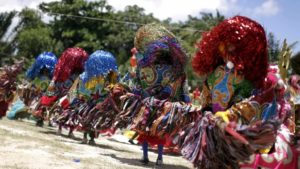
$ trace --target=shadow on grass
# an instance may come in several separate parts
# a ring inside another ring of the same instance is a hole
[[[175,152],[170,150],[164,149],[164,150],[163,154],[166,155],[178,157],[182,156],[179,152]],[[157,154],[157,147],[149,147],[148,151],[151,152],[153,152]]]
[[[38,131],[41,133],[45,134],[49,134],[63,137],[64,138],[72,139],[78,141],[82,141],[82,139],[78,137],[72,137],[72,138],[67,135],[63,135],[63,134],[58,135],[56,130],[51,130],[53,131]]]
[[[167,149],[169,150],[165,149],[164,150],[164,155],[176,156],[178,157],[182,156],[180,152],[178,152],[174,151],[169,148]],[[131,145],[140,147],[143,145],[139,144],[131,144],[128,142],[129,143],[121,142],[113,138],[107,138],[107,140],[115,142],[126,145]],[[149,151],[152,152],[157,153],[157,147],[149,147]]]
[[[100,144],[97,144],[97,143],[93,145],[87,144],[83,144],[82,142],[82,138],[76,137],[70,138],[69,136],[61,134],[62,135],[57,135],[57,134],[56,130],[52,130],[54,131],[38,131],[41,133],[45,134],[49,134],[63,137],[64,138],[70,139],[73,140],[80,142],[76,144],[78,144],[90,146],[96,147],[104,149],[108,149],[121,152],[125,152],[132,153],[132,151],[130,151],[122,149],[118,149],[112,146]],[[62,142],[68,142],[70,141],[64,140],[59,140]],[[71,142],[69,143],[73,143],[75,144],[77,143]]]
[[[126,158],[118,157],[114,154],[105,154],[103,155],[108,156],[112,158],[120,161],[120,162],[128,164],[128,165],[141,166],[144,168],[148,168],[165,169],[191,169],[185,166],[177,165],[168,164],[165,164],[158,166],[155,164],[155,161],[151,161],[151,158],[150,161],[147,165],[142,164],[140,161],[140,159],[136,159]]]
[[[122,149],[118,149],[112,146],[99,144],[95,144],[97,145],[92,145],[92,146],[105,149],[110,149],[116,151],[123,152],[132,153],[132,151],[130,151]]]

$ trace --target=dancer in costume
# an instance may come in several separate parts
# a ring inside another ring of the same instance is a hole
[[[57,62],[57,58],[54,53],[48,52],[43,52],[38,56],[33,64],[26,73],[26,76],[28,80],[32,82],[32,85],[36,86],[36,88],[42,92],[46,92],[47,89],[51,79],[52,79],[54,72],[55,66]]]
[[[98,109],[94,106],[101,104],[109,96],[108,89],[112,85],[116,84],[118,80],[118,69],[115,57],[109,52],[100,50],[93,53],[85,65],[85,71],[82,78],[83,83],[86,89],[91,92],[89,100],[90,107],[89,111],[84,112],[82,118],[82,125],[84,130],[85,130],[84,134],[83,143],[87,143],[87,134],[89,133],[90,137],[89,144],[95,144],[94,138],[97,133],[97,131],[103,129],[103,128],[98,127],[104,125],[102,119],[97,116],[99,112],[92,110]],[[112,110],[108,110],[104,113],[108,114]]]
[[[222,129],[216,132],[210,128],[217,124],[221,127],[218,121],[213,122],[208,119],[202,119],[198,121],[185,138],[182,148],[182,152],[185,158],[189,159],[197,166],[201,168],[239,168],[238,162],[245,162],[249,157],[249,155],[255,152],[259,149],[258,156],[263,157],[260,153],[269,153],[271,148],[275,146],[275,151],[279,152],[278,145],[282,145],[280,138],[284,135],[290,135],[291,134],[287,129],[286,119],[291,115],[290,106],[284,97],[286,89],[278,73],[272,67],[268,68],[267,57],[267,45],[265,32],[261,25],[247,17],[237,16],[224,21],[203,35],[202,39],[198,45],[198,50],[193,60],[193,68],[198,74],[208,77],[203,85],[203,89],[201,99],[202,101],[203,113],[207,114],[211,113],[223,120],[229,129],[227,133],[231,130],[244,134],[243,139],[237,140],[231,140]],[[270,126],[267,121],[276,121],[280,123],[275,145],[273,143],[274,136],[270,134],[266,136],[262,136],[263,132],[257,132],[258,128],[264,130],[267,124],[275,132],[277,131]],[[254,168],[261,167],[267,167],[256,158]],[[241,143],[244,138],[246,142],[243,146]],[[218,137],[224,137],[224,139],[218,139]],[[269,144],[269,148],[263,146]],[[221,149],[227,151],[218,151]],[[212,141],[216,139],[220,141]],[[248,131],[243,131],[247,128]]]
[[[278,65],[270,65],[268,70],[267,81],[267,86],[265,86],[265,91],[272,89],[276,91],[274,96],[278,104],[277,109],[278,116],[274,117],[280,119],[281,125],[277,132],[276,141],[272,149],[274,150],[267,153],[258,153],[252,156],[248,162],[241,165],[241,168],[275,168],[279,169],[292,168],[298,168],[298,159],[300,150],[294,145],[294,141],[293,136],[295,132],[295,115],[293,111],[290,111],[291,108],[289,104],[287,104],[286,100],[290,101],[291,105],[294,105],[293,100],[291,103],[291,97],[289,97],[288,93],[292,93],[292,99],[293,97],[293,91],[292,86],[288,87],[288,83],[287,82],[289,65],[291,53],[291,49],[287,46],[286,40],[284,40],[282,49],[279,54],[279,60]],[[272,94],[269,92],[270,96]]]
[[[276,132],[278,127],[282,128],[283,121],[290,115],[289,106],[283,96],[284,88],[279,82],[280,78],[274,79],[272,74],[268,74],[267,51],[267,46],[265,32],[261,25],[248,18],[240,16],[237,16],[224,21],[214,28],[209,32],[204,34],[198,46],[199,48],[193,60],[193,67],[195,71],[206,78],[202,86],[201,99],[201,107],[174,101],[174,99],[164,100],[158,97],[149,97],[139,100],[140,96],[129,94],[123,97],[125,101],[123,108],[117,119],[116,126],[125,126],[129,124],[131,128],[142,133],[159,138],[163,138],[167,135],[174,138],[173,142],[179,146],[184,157],[192,162],[196,168],[240,168],[240,163],[248,160],[251,155],[260,150],[268,150],[273,146],[276,139]],[[148,52],[145,52],[144,58],[151,61],[153,57],[145,57]],[[145,63],[143,58],[138,65]],[[177,56],[173,61],[180,61]],[[154,76],[144,76],[147,77],[156,77]],[[148,35],[146,32],[142,35]]]
[[[149,108],[155,104],[155,99],[167,101],[177,101],[190,102],[189,98],[185,89],[186,81],[186,76],[184,70],[184,68],[187,58],[186,54],[181,47],[180,44],[173,34],[163,27],[155,24],[149,24],[140,28],[136,34],[135,43],[137,62],[136,85],[134,89],[132,89],[133,94],[128,94],[132,99],[123,98],[127,100],[125,104],[127,111],[122,111],[117,118],[116,126],[121,127],[126,127],[128,123],[132,123],[132,129],[138,132],[138,141],[142,144],[143,152],[143,157],[141,162],[145,164],[149,163],[148,154],[148,144],[153,145],[158,145],[158,157],[156,161],[158,165],[162,164],[163,158],[162,156],[163,152],[163,147],[168,137],[167,135],[163,136],[152,135],[146,130],[153,124],[153,120],[160,114],[160,110],[155,108]],[[147,126],[145,130],[135,127],[137,121],[143,119]],[[143,103],[148,104],[146,107],[142,108]],[[139,116],[139,114],[144,114],[145,117]],[[143,100],[150,100],[147,103]],[[147,121],[149,119],[149,124]]]
[[[96,104],[103,101],[107,96],[108,93],[105,88],[117,82],[117,66],[116,61],[114,57],[111,53],[106,51],[99,50],[92,53],[86,62],[85,61],[84,72],[80,76],[79,88],[77,89],[80,96],[84,96],[85,100],[83,104],[76,108],[77,113],[73,113],[71,117],[70,112],[75,110],[69,110],[64,113],[62,117],[59,118],[60,122],[60,126],[64,124],[71,119],[80,119],[81,126],[84,131],[83,143],[87,143],[87,135],[89,132],[90,138],[89,144],[93,144],[96,142],[94,141],[97,125],[94,123],[99,119],[96,119],[94,112],[89,110],[94,108]],[[75,123],[73,121],[72,125]],[[61,127],[58,129],[61,130]]]
[[[35,61],[26,73],[26,78],[27,78],[29,82],[23,82],[23,84],[19,85],[18,88],[19,91],[16,97],[16,101],[13,104],[8,114],[8,118],[13,119],[15,118],[17,113],[22,111],[23,109],[27,109],[27,107],[31,105],[33,99],[38,100],[47,89],[48,86],[52,78],[55,66],[57,62],[57,58],[56,57],[53,53],[49,52],[43,52],[37,57]],[[36,110],[31,110],[34,111]]]
[[[0,119],[7,114],[6,113],[6,112],[9,106],[9,105],[13,98],[13,94],[16,89],[16,85],[17,77],[21,71],[22,70],[23,62],[23,61],[19,62],[18,62],[11,66],[5,66],[1,68],[0,73]]]
[[[298,141],[300,138],[300,116],[300,53],[298,53],[290,59],[290,64],[292,68],[292,74],[289,78],[289,88],[291,95],[291,101],[292,103],[295,116],[296,133],[297,139]]]
[[[37,125],[42,126],[45,115],[45,111],[49,110],[50,107],[53,106],[56,101],[67,94],[74,82],[83,71],[84,62],[87,60],[88,56],[87,52],[80,48],[76,47],[72,48],[69,48],[64,51],[58,61],[58,62],[55,67],[54,74],[46,93],[41,99],[40,103],[41,103],[40,107],[36,114],[39,118]]]

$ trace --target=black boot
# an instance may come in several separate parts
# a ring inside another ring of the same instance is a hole
[[[96,145],[95,140],[94,139],[90,139],[89,141],[89,145]]]
[[[95,138],[95,134],[92,130],[89,134],[90,136],[89,145],[96,145],[94,138]]]
[[[87,134],[89,133],[85,132],[84,133],[83,139],[81,143],[82,144],[87,144],[88,143]]]
[[[139,161],[144,165],[147,165],[149,163],[149,159],[147,158],[143,158]]]
[[[41,127],[43,127],[44,123],[43,119],[39,118],[36,123],[36,126]]]

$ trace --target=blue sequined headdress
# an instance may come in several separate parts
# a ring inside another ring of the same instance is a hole
[[[53,53],[49,52],[43,52],[38,56],[33,64],[26,73],[26,77],[31,80],[33,80],[37,77],[41,76],[41,73],[42,69],[46,69],[49,72],[48,77],[51,78],[52,78],[55,66],[57,62],[57,58],[56,57]]]
[[[94,78],[101,76],[105,77],[106,76],[111,72],[117,72],[118,69],[115,57],[109,52],[101,50],[97,50],[92,54],[90,56],[86,62],[85,63],[84,68],[84,72],[80,75],[80,79],[85,83]]]

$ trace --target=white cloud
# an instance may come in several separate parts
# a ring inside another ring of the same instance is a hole
[[[274,0],[264,0],[266,1],[262,3],[261,6],[259,6],[254,9],[254,13],[255,15],[264,16],[273,16],[275,15],[279,12],[279,8],[278,3]]]
[[[37,9],[37,6],[42,2],[47,2],[56,1],[54,0],[0,0],[0,12],[2,12],[14,10],[20,11],[25,7],[27,7]]]
[[[175,20],[183,20],[187,19],[187,15],[194,15],[194,16],[199,14],[199,12],[208,11],[216,11],[216,8],[217,9],[225,13],[230,10],[233,5],[234,7],[237,0],[204,0],[108,0],[108,3],[112,5],[115,9],[119,10],[123,10],[127,5],[137,5],[144,8],[147,14],[148,13],[153,13],[156,18],[162,19],[171,18]]]

